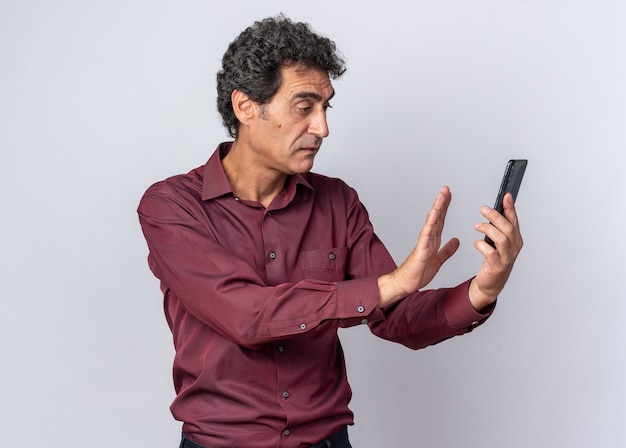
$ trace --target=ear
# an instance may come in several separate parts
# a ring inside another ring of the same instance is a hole
[[[233,110],[235,115],[241,124],[247,124],[254,116],[255,104],[248,95],[239,90],[235,89],[231,95],[231,101],[233,106]]]

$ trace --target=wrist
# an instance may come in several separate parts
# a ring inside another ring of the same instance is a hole
[[[407,294],[398,287],[398,282],[394,278],[394,273],[393,273],[383,275],[379,277],[378,276],[379,302],[376,308],[381,309],[392,304],[405,297]]]
[[[491,294],[486,292],[482,290],[476,281],[476,277],[470,281],[468,295],[471,304],[476,311],[480,313],[487,307],[494,303],[497,298],[497,294]]]

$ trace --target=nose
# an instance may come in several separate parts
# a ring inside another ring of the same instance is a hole
[[[326,113],[325,109],[322,109],[316,113],[312,116],[312,120],[309,125],[309,133],[313,134],[320,138],[324,138],[329,135],[329,131],[326,117]]]

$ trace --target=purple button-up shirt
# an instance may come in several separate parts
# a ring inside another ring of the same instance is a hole
[[[205,166],[150,186],[137,210],[148,245],[150,269],[161,282],[166,317],[172,332],[176,351],[173,370],[176,397],[171,407],[174,417],[183,422],[183,431],[193,442],[210,447],[301,447],[313,445],[354,421],[348,406],[351,396],[337,328],[367,323],[374,334],[417,349],[469,331],[489,316],[475,312],[468,299],[467,282],[455,288],[418,292],[384,310],[375,309],[379,300],[377,277],[397,268],[391,256],[376,236],[365,209],[354,190],[340,180],[311,173],[289,177],[284,191],[266,208],[259,203],[246,201],[235,196],[222,168],[221,161],[232,144],[221,144]]]

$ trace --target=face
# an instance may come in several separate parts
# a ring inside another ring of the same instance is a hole
[[[282,69],[282,84],[269,104],[255,106],[255,114],[248,124],[247,142],[252,151],[253,161],[263,168],[286,174],[305,173],[312,169],[314,160],[323,140],[329,133],[326,118],[326,113],[334,91],[327,72],[295,66]]]

